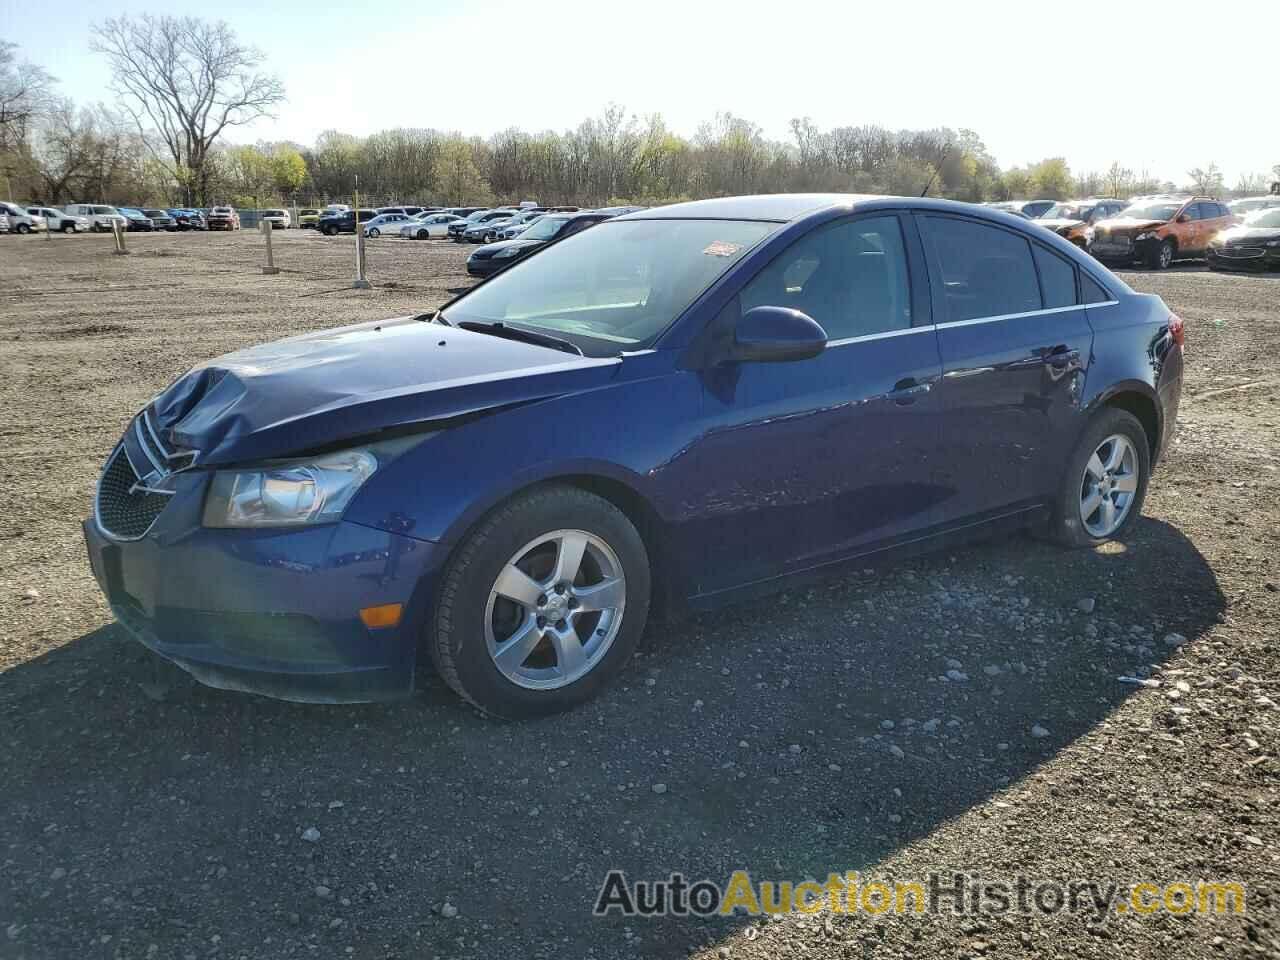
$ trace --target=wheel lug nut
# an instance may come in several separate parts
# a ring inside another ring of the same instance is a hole
[[[545,606],[548,600],[547,596],[544,594],[540,594],[536,601],[538,606]]]
[[[554,588],[554,592],[558,595],[563,595],[565,591],[565,585],[562,583],[557,583]]]

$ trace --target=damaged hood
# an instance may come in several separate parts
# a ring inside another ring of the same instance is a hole
[[[623,361],[619,358],[587,358],[547,347],[405,318],[361,324],[299,336],[231,353],[194,368],[156,397],[150,406],[152,424],[176,447],[199,451],[198,463],[216,465],[280,457],[394,428],[428,423],[589,389],[613,378]]]

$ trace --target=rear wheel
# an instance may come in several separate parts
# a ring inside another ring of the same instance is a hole
[[[626,516],[608,501],[576,488],[551,486],[519,496],[493,512],[467,537],[446,571],[430,644],[436,668],[452,689],[487,713],[511,719],[559,713],[590,699],[620,672],[643,632],[650,602],[650,566],[642,538]]]
[[[380,232],[378,228],[372,228],[367,231],[367,236],[371,238],[375,238],[379,236]]]
[[[1150,470],[1150,442],[1141,423],[1127,411],[1108,407],[1091,421],[1073,452],[1055,504],[1051,532],[1055,539],[1069,547],[1095,546],[1122,536],[1138,518],[1145,496]]]
[[[428,230],[424,229],[419,229],[415,235],[416,239],[429,239],[430,235]]]
[[[24,223],[18,223],[14,231],[19,234],[26,234],[30,233],[30,226]]]

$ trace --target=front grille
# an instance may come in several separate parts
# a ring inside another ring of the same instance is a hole
[[[1228,244],[1217,251],[1219,256],[1230,258],[1238,258],[1242,259],[1262,257],[1265,251],[1260,247],[1239,246],[1231,244]]]
[[[148,531],[168,501],[169,496],[133,489],[140,478],[130,463],[123,446],[118,446],[109,460],[99,482],[96,501],[96,512],[98,523],[105,532],[119,539],[139,539]]]

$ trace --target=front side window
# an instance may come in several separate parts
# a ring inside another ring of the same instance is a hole
[[[763,269],[739,294],[743,312],[757,306],[785,306],[800,310],[818,322],[833,341],[909,328],[911,323],[907,259],[898,217],[890,215],[826,225],[801,238]]]
[[[573,339],[589,354],[606,355],[655,339],[702,293],[778,225],[749,221],[659,219],[609,222],[589,231],[589,236],[568,237],[543,249],[538,256],[519,261],[444,310],[448,323],[499,321]]]
[[[1027,239],[1009,231],[973,221],[947,217],[927,216],[921,218],[926,242],[931,250],[933,262],[940,271],[943,290],[943,322],[953,322],[1023,313],[1042,309],[1042,302],[1030,245]]]

